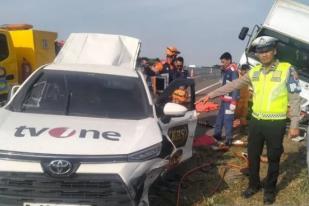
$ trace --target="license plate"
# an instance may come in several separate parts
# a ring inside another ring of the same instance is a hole
[[[24,205],[22,206],[90,206],[92,205],[88,205],[72,204],[62,204],[46,203],[37,203],[26,202],[22,204]]]

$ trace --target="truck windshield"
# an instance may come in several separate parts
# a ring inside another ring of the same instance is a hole
[[[16,96],[8,108],[13,111],[32,113],[68,115],[73,116],[103,117],[110,118],[140,119],[149,116],[150,111],[144,88],[141,81],[138,78],[80,72],[73,72],[50,70],[42,70],[35,74],[31,79],[33,81],[28,82]]]
[[[0,61],[1,61],[5,59],[9,56],[9,52],[7,40],[5,35],[4,34],[0,34]]]
[[[299,73],[301,78],[304,78],[309,80],[309,44],[302,42],[284,35],[274,31],[267,29],[263,28],[259,33],[257,37],[265,35],[267,36],[271,36],[276,38],[280,40],[279,41],[277,49],[278,55],[277,53],[277,58],[282,61],[285,61],[290,63],[296,67]],[[254,58],[254,48],[251,47],[249,50],[249,55]]]

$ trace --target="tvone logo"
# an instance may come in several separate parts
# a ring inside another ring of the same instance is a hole
[[[48,131],[50,132],[48,132],[52,137],[61,138],[65,138],[73,136],[76,132],[75,130],[63,127],[59,127],[61,128],[55,128]]]
[[[114,131],[107,131],[101,132],[97,130],[93,130],[81,129],[78,133],[76,130],[69,128],[65,127],[49,128],[45,128],[39,129],[32,127],[21,126],[17,128],[16,127],[15,137],[24,137],[28,136],[33,137],[38,137],[44,134],[48,133],[50,137],[59,138],[67,138],[71,137],[86,138],[100,139],[101,137],[107,140],[113,141],[117,141],[121,138],[120,134]]]

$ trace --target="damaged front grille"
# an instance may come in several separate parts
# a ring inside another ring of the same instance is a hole
[[[55,178],[47,176],[43,174],[23,173],[7,173],[0,172],[0,206],[23,206],[23,202],[44,203],[82,204],[84,205],[99,206],[130,205],[134,205],[134,204],[129,195],[127,188],[120,177],[114,174],[108,175],[77,174],[73,177]]]

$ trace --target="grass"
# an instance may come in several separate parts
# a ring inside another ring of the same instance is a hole
[[[182,199],[182,205],[199,206],[224,205],[262,205],[263,196],[263,192],[258,193],[248,200],[243,199],[240,195],[242,190],[243,190],[247,187],[248,181],[247,177],[236,170],[229,170],[226,174],[219,190],[212,195],[211,193],[217,182],[221,180],[220,168],[222,164],[232,162],[238,164],[242,163],[238,158],[233,157],[233,152],[240,152],[245,151],[245,148],[233,147],[230,151],[220,156],[218,153],[206,148],[197,150],[191,162],[188,166],[191,167],[198,162],[212,160],[216,159],[217,166],[206,172],[207,173],[198,172],[190,177],[190,181],[194,183],[182,191],[182,194],[192,194],[187,196],[186,199]],[[285,137],[284,145],[285,151],[281,159],[281,170],[277,185],[278,189],[278,192],[275,205],[309,205],[309,180],[306,159],[306,151],[305,142],[296,143]],[[266,177],[267,164],[261,162],[261,178]]]

